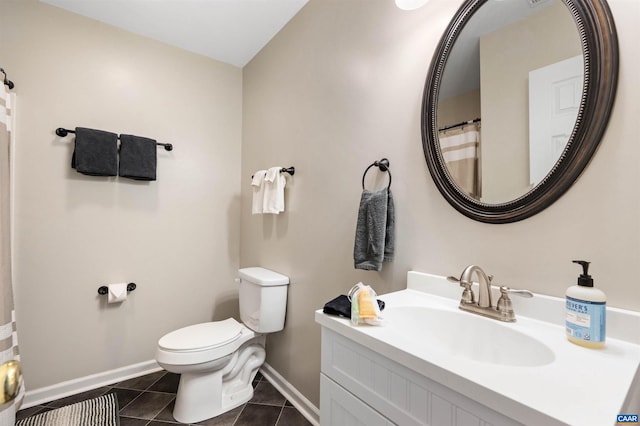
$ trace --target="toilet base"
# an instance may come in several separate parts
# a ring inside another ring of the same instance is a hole
[[[249,401],[253,396],[253,389],[252,382],[258,370],[265,360],[264,337],[261,335],[262,345],[253,340],[244,345],[232,355],[231,359],[225,367],[219,370],[202,373],[192,373],[182,372],[174,408],[173,417],[181,423],[197,423],[224,413]]]
[[[253,387],[250,383],[231,395],[225,396],[219,401],[214,401],[211,392],[211,388],[219,389],[219,386],[209,383],[201,377],[195,378],[185,374],[181,376],[180,385],[182,392],[177,394],[175,405],[173,412],[173,416],[176,421],[187,424],[200,422],[215,417],[233,409],[249,401],[253,396]]]

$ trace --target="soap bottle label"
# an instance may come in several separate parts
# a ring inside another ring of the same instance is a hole
[[[605,342],[606,302],[594,302],[581,300],[567,297],[566,302],[566,331],[568,335],[582,340],[594,342]]]

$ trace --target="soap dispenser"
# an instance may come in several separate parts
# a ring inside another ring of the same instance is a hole
[[[598,289],[594,288],[593,278],[588,274],[588,270],[590,262],[579,260],[575,260],[572,262],[582,265],[583,273],[578,277],[577,284],[568,288],[566,292],[566,331],[568,340],[576,344],[589,348],[603,348],[605,344],[606,318],[606,297],[605,293]]]

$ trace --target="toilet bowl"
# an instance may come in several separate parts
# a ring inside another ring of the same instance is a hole
[[[262,268],[246,268],[240,270],[240,289],[239,294],[241,323],[232,318],[188,326],[168,333],[159,339],[155,359],[166,371],[181,374],[173,415],[176,420],[183,423],[196,423],[219,415],[245,403],[253,397],[252,381],[266,357],[265,349],[266,333],[283,330],[288,277]]]
[[[253,396],[252,381],[265,358],[264,335],[257,334],[231,318],[222,321],[197,324],[174,331],[164,336],[159,340],[155,358],[159,365],[170,372],[181,374],[179,388],[173,414],[175,419],[184,423],[198,422],[221,414],[242,404]]]

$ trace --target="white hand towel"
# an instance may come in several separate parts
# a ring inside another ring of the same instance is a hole
[[[271,167],[267,172],[264,181],[263,213],[278,214],[284,211],[284,190],[286,183],[286,179],[280,171],[283,167]]]
[[[267,173],[267,170],[259,170],[254,173],[251,184],[253,189],[252,208],[252,214],[259,214],[263,213],[264,191],[265,187],[264,183],[264,179]]]

